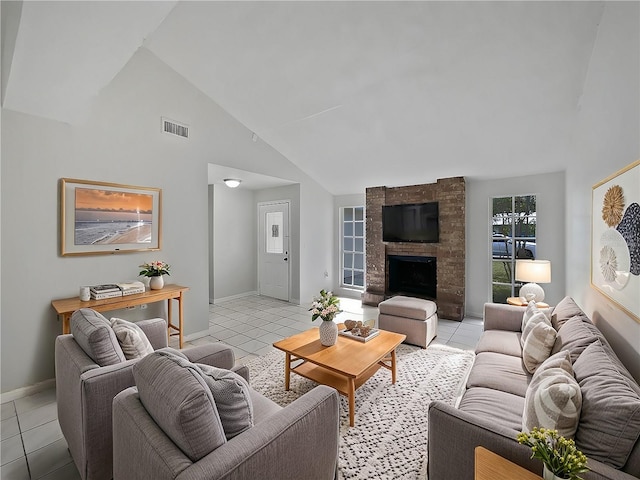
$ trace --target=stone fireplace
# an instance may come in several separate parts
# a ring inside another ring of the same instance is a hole
[[[461,321],[464,317],[465,287],[465,182],[463,177],[440,179],[435,183],[401,187],[375,187],[366,189],[366,289],[362,296],[363,303],[376,306],[385,299],[401,293],[411,296],[436,299],[439,317]],[[388,205],[411,204],[428,202],[439,202],[439,243],[382,242],[382,206]],[[417,275],[422,274],[427,267],[432,267],[435,271],[436,281],[429,291]],[[394,265],[398,259],[393,257],[417,257],[434,260],[419,260],[414,263],[424,263],[424,265]],[[390,284],[390,270],[400,269],[400,288],[394,278]]]

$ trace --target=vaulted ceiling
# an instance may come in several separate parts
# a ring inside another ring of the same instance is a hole
[[[4,2],[3,7],[3,107],[70,123],[81,123],[93,100],[141,47],[149,50],[252,131],[334,194],[362,192],[366,186],[426,183],[450,176],[493,178],[563,170],[573,149],[572,137],[589,62],[605,2],[185,2],[32,2]]]

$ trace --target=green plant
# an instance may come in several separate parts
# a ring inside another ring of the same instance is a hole
[[[145,263],[138,266],[143,269],[140,271],[139,276],[152,277],[165,275],[169,275],[170,265],[164,262],[160,261]]]
[[[556,476],[571,480],[582,480],[579,474],[588,471],[587,462],[587,458],[581,451],[576,448],[574,440],[559,436],[556,430],[535,427],[530,433],[524,432],[518,434],[517,439],[519,443],[531,447],[532,453],[532,458],[540,459]]]
[[[338,297],[333,295],[332,292],[328,292],[323,289],[320,292],[320,296],[314,297],[311,308],[308,310],[312,312],[312,321],[313,321],[320,317],[323,321],[332,321],[337,314],[342,312],[339,307],[340,303]]]

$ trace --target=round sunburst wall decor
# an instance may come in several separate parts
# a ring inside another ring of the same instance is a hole
[[[608,189],[604,196],[602,210],[602,218],[609,227],[614,227],[619,224],[623,216],[624,204],[624,196],[623,189],[618,185],[614,185]]]
[[[600,238],[600,246],[598,252],[598,269],[603,281],[607,286],[616,290],[621,290],[625,288],[631,275],[629,271],[630,265],[630,255],[628,247],[625,240],[617,230],[612,228],[607,228]]]
[[[614,250],[608,245],[604,245],[600,251],[600,263],[601,271],[605,280],[609,282],[612,282],[616,280],[617,275],[616,271],[618,266],[617,258]]]

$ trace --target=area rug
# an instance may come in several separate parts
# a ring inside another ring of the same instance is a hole
[[[465,381],[474,359],[473,352],[437,345],[423,349],[402,344],[397,350],[397,380],[395,385],[391,384],[389,371],[382,368],[356,391],[355,426],[349,428],[347,399],[340,394],[341,419],[339,455],[339,479],[426,479],[428,407],[431,401],[440,400],[453,405],[463,391]],[[252,387],[281,406],[285,406],[315,387],[316,383],[292,373],[289,392],[284,390],[284,352],[275,350],[248,363]]]

